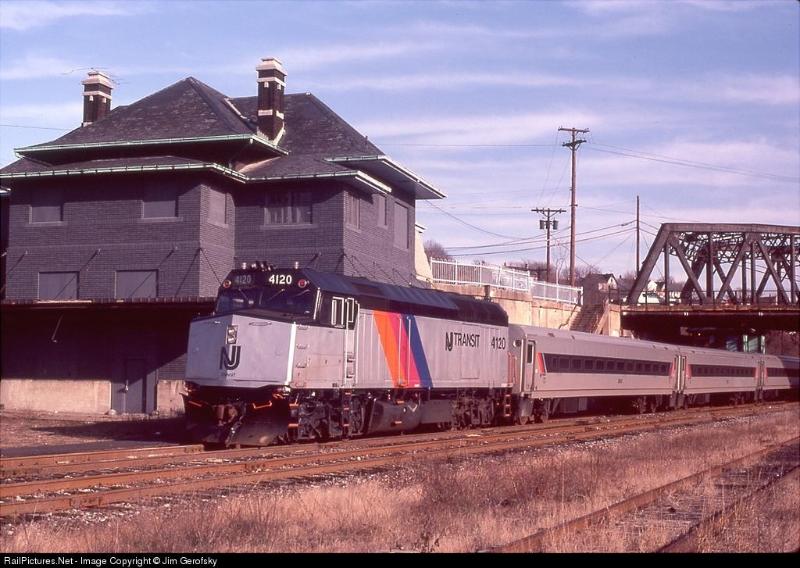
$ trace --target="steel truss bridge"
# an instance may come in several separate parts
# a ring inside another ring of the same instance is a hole
[[[627,303],[623,310],[623,326],[633,329],[654,331],[661,327],[717,328],[747,333],[775,330],[797,331],[800,326],[800,227],[752,224],[669,224],[662,225],[629,293]],[[640,305],[637,301],[649,282],[656,279],[665,281],[663,303]],[[686,282],[670,290],[670,276]],[[663,263],[662,273],[655,278],[653,272],[658,269],[660,258]],[[680,268],[677,273],[672,272],[676,265]]]

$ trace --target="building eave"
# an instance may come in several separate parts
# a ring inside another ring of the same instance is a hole
[[[386,180],[393,186],[407,191],[413,194],[416,199],[443,199],[447,195],[386,155],[375,155],[373,156],[355,156],[333,157],[326,160],[332,163],[358,167],[372,175]]]
[[[128,166],[93,167],[52,170],[33,172],[0,173],[0,180],[6,180],[30,178],[74,176],[79,175],[91,175],[117,173],[139,173],[173,171],[206,170],[214,170],[239,180],[244,177],[233,170],[214,163],[188,163],[183,164]]]
[[[332,179],[337,179],[350,184],[358,189],[367,189],[376,193],[387,194],[392,193],[392,188],[379,180],[364,172],[357,170],[324,173],[296,174],[290,174],[278,176],[265,176],[251,177],[216,163],[187,163],[185,164],[172,164],[152,165],[69,168],[34,172],[0,173],[0,180],[75,176],[130,173],[171,172],[200,171],[212,171],[242,183],[267,183]]]
[[[14,150],[17,155],[23,157],[33,154],[70,150],[77,150],[101,148],[118,148],[180,144],[192,144],[215,143],[233,141],[244,142],[261,145],[281,155],[288,155],[287,151],[278,147],[275,143],[255,134],[238,134],[234,135],[208,136],[204,137],[185,137],[145,140],[118,141],[104,142],[96,142],[77,144],[68,144],[22,147]]]
[[[107,298],[103,299],[52,300],[23,299],[19,300],[3,300],[0,304],[0,310],[5,311],[28,310],[83,310],[90,309],[117,310],[122,309],[129,310],[153,308],[164,309],[168,308],[175,309],[198,309],[207,310],[213,307],[216,297],[191,297],[130,298],[126,299]]]

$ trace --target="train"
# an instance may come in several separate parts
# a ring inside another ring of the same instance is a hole
[[[252,446],[361,437],[372,434],[413,431],[420,428],[445,429],[546,421],[553,414],[605,408],[643,412],[713,403],[732,403],[798,396],[800,359],[752,353],[739,353],[512,324],[502,307],[488,300],[428,288],[397,285],[306,268],[276,268],[264,262],[252,262],[231,271],[221,283],[213,313],[190,322],[184,401],[187,438],[213,446]]]

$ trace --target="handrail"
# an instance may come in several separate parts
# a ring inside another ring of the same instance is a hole
[[[488,285],[498,288],[522,291],[531,294],[532,298],[550,300],[570,304],[580,304],[582,297],[582,289],[580,288],[540,281],[534,278],[527,272],[494,265],[482,264],[471,264],[442,259],[430,258],[433,281],[457,285]]]

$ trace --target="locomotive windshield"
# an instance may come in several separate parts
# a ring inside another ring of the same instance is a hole
[[[306,280],[293,278],[288,275],[281,275],[279,279],[275,275],[251,274],[233,274],[225,280],[217,298],[215,313],[223,314],[245,310],[256,310],[268,312],[272,315],[299,316],[313,317],[316,298],[314,287]]]

